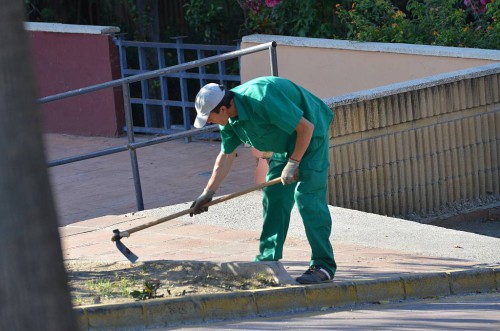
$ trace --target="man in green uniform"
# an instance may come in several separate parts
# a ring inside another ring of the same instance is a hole
[[[222,141],[221,151],[216,159],[212,175],[202,194],[193,203],[194,215],[209,210],[204,205],[210,201],[231,168],[236,148],[243,143],[249,144],[259,150],[273,152],[269,165],[267,181],[280,177],[283,185],[270,186],[263,189],[263,225],[260,240],[259,254],[255,257],[255,261],[276,261],[282,258],[283,248],[289,226],[291,210],[296,203],[304,224],[308,241],[312,250],[310,268],[296,281],[307,284],[333,280],[336,269],[333,251],[329,238],[331,233],[331,219],[326,199],[327,191],[328,150],[329,142],[328,132],[334,113],[317,97],[305,89],[284,78],[274,77],[260,77],[229,90],[223,86],[212,83],[204,86],[196,96],[195,105],[197,116],[194,126],[199,129],[207,123],[219,124]]]

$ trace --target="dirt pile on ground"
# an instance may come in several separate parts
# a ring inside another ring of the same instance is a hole
[[[249,278],[238,277],[221,271],[220,265],[214,263],[200,262],[154,261],[135,263],[128,263],[84,261],[67,261],[65,265],[68,273],[71,294],[74,306],[104,303],[122,303],[143,300],[150,300],[156,297],[174,297],[197,294],[208,294],[239,291],[272,287],[277,285],[269,275],[261,274],[256,274]]]

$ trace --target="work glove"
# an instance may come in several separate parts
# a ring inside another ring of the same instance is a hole
[[[214,191],[209,190],[205,189],[201,195],[193,202],[190,208],[194,208],[194,211],[189,213],[191,217],[195,214],[199,214],[208,211],[208,206],[206,207],[202,207],[206,204],[211,201],[215,193]]]
[[[289,159],[288,163],[287,163],[282,172],[281,176],[281,180],[283,185],[291,184],[297,181],[299,177],[299,166],[300,162]]]

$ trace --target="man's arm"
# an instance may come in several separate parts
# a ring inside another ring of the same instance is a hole
[[[236,156],[236,151],[230,154],[225,154],[221,151],[217,157],[214,166],[212,174],[205,189],[215,192],[219,187],[229,172],[232,166],[234,160]]]
[[[314,129],[314,125],[309,121],[303,117],[302,117],[297,126],[295,130],[297,133],[295,148],[290,158],[295,161],[300,162],[302,158],[310,143]]]
[[[299,178],[299,165],[301,160],[311,141],[312,135],[314,129],[314,125],[306,119],[302,117],[297,126],[295,130],[297,134],[296,142],[294,150],[288,162],[284,168],[281,175],[281,180],[284,185],[290,184],[296,182]]]
[[[232,166],[233,161],[236,155],[236,151],[230,154],[225,154],[222,152],[220,152],[215,162],[212,175],[211,176],[206,187],[202,193],[192,204],[190,208],[194,208],[194,211],[189,215],[199,214],[208,211],[208,207],[204,207],[204,205],[211,201],[216,191],[226,176],[229,172]]]

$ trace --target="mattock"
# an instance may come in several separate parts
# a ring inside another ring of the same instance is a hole
[[[117,229],[113,230],[113,237],[110,239],[115,242],[118,249],[130,262],[135,262],[139,258],[125,246],[121,241],[122,238],[130,237],[131,234],[145,229],[194,212],[194,208],[190,208],[171,215],[131,228],[125,231],[120,231]],[[274,179],[243,190],[241,191],[225,195],[213,200],[203,206],[208,207],[243,195],[281,182],[281,178],[278,177]]]

